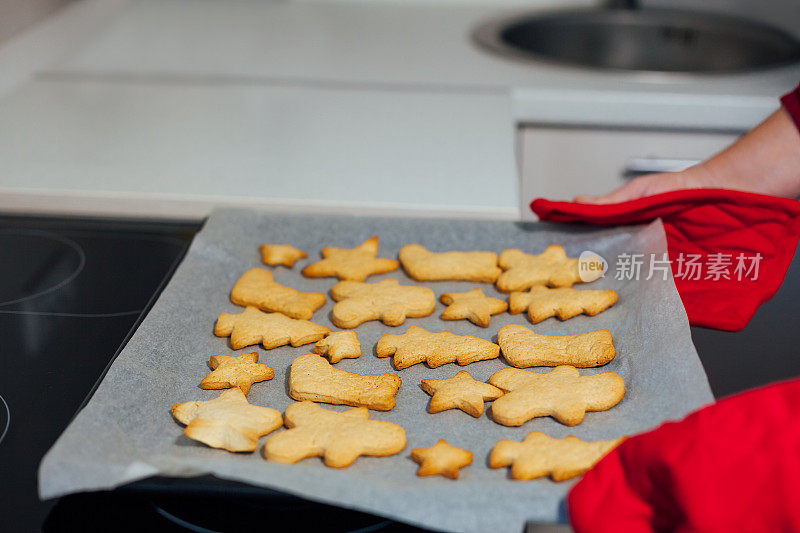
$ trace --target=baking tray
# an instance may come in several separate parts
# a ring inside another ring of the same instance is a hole
[[[212,475],[431,528],[457,531],[516,530],[528,521],[553,522],[565,520],[564,497],[573,482],[555,483],[546,479],[527,482],[509,480],[507,472],[485,466],[490,448],[501,438],[521,439],[531,430],[541,430],[557,438],[572,434],[592,441],[643,431],[669,419],[675,419],[712,400],[708,382],[690,339],[688,323],[671,277],[616,281],[612,273],[590,285],[594,288],[614,288],[621,294],[617,306],[595,317],[581,316],[562,322],[552,318],[533,327],[544,334],[578,333],[606,327],[613,332],[619,356],[604,368],[581,370],[583,375],[612,370],[626,379],[627,395],[619,405],[609,411],[589,414],[583,424],[570,429],[550,419],[535,419],[515,429],[493,423],[488,412],[477,420],[457,410],[432,415],[425,412],[430,397],[418,387],[425,377],[449,377],[462,368],[452,363],[433,370],[422,364],[397,372],[404,379],[394,411],[372,414],[372,418],[398,422],[407,430],[408,446],[401,454],[388,458],[361,458],[347,470],[326,469],[317,458],[291,466],[265,462],[259,453],[236,455],[208,448],[185,437],[168,412],[172,403],[217,397],[218,392],[199,389],[211,353],[231,353],[226,340],[213,336],[213,324],[220,313],[241,311],[227,299],[231,288],[242,272],[259,264],[258,245],[265,242],[290,242],[311,254],[293,269],[273,268],[276,280],[304,291],[328,292],[336,279],[306,279],[299,274],[304,265],[316,260],[321,246],[354,247],[373,234],[381,237],[381,256],[395,256],[402,245],[415,241],[433,250],[501,250],[513,247],[536,253],[553,243],[562,244],[573,257],[588,249],[612,261],[622,253],[664,254],[666,245],[660,221],[644,227],[607,229],[505,221],[281,215],[241,210],[218,210],[212,214],[165,290],[111,367],[96,392],[44,459],[40,471],[40,493],[46,498],[79,491],[108,489],[158,475],[173,477]],[[391,360],[374,357],[374,345],[385,332],[402,332],[412,325],[493,339],[504,324],[528,324],[525,315],[497,315],[486,330],[465,321],[445,322],[438,318],[445,306],[438,304],[435,314],[392,329],[374,321],[357,327],[365,355],[336,364],[340,368],[361,373],[392,373]],[[416,478],[416,465],[407,457],[411,448],[432,445],[439,437],[475,452],[475,463],[455,482],[441,478]],[[312,350],[306,347],[259,350],[261,360],[275,369],[276,379],[253,386],[249,401],[283,410],[293,402],[286,393],[286,378],[292,359]],[[438,294],[481,286],[488,295],[502,296],[490,285],[462,282],[426,282]],[[500,358],[463,367],[481,381],[507,365]],[[330,327],[331,300],[314,314],[314,321]],[[370,282],[395,277],[403,284],[415,283],[398,271],[370,278]]]

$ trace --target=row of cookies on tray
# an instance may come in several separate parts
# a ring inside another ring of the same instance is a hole
[[[343,281],[332,288],[331,295],[337,301],[349,300],[346,304],[334,306],[333,323],[342,328],[352,328],[364,321],[378,319],[389,325],[397,325],[398,316],[373,307],[371,313],[353,301],[367,298],[392,299],[405,302],[405,317],[429,316],[435,310],[435,297],[429,289],[400,286],[395,279],[373,284],[363,283],[369,275],[390,272],[402,265],[406,273],[415,281],[437,281],[450,280],[495,283],[500,291],[510,293],[509,302],[485,296],[481,288],[464,293],[446,293],[441,296],[441,302],[449,306],[441,317],[446,320],[468,319],[479,326],[488,327],[490,316],[508,310],[513,314],[527,311],[531,322],[536,323],[555,315],[563,320],[583,313],[594,315],[613,305],[619,296],[612,290],[574,290],[572,285],[583,281],[580,275],[578,258],[568,258],[562,246],[552,244],[542,254],[532,255],[512,248],[499,254],[483,251],[434,253],[417,244],[406,245],[399,252],[399,260],[378,257],[378,237],[372,237],[354,249],[322,248],[323,259],[304,268],[301,273],[308,277],[336,277]],[[271,272],[261,269],[253,269],[242,277],[242,286],[235,291],[234,302],[240,305],[254,305],[264,310],[281,312],[295,318],[310,319],[314,311],[326,303],[323,293],[290,293],[272,280]],[[271,266],[282,265],[291,268],[298,259],[307,257],[306,253],[288,244],[265,244],[260,247],[263,262]],[[256,286],[262,289],[271,282],[274,295],[267,299],[254,296]]]
[[[616,355],[609,330],[600,330],[586,334],[557,336],[539,335],[522,326],[505,326],[498,334],[500,346],[476,337],[455,335],[448,332],[432,333],[413,325],[405,334],[386,334],[379,340],[376,350],[378,357],[394,356],[395,368],[400,370],[425,361],[431,369],[453,362],[463,365],[499,356],[500,351],[515,368],[505,368],[494,373],[487,383],[477,382],[464,370],[447,380],[425,379],[419,385],[432,396],[429,410],[432,414],[455,407],[475,417],[482,416],[485,401],[494,401],[492,416],[494,421],[507,426],[518,426],[535,417],[551,416],[567,426],[574,426],[583,421],[586,412],[607,410],[619,403],[625,394],[625,384],[620,376],[612,371],[581,377],[577,369],[605,365]],[[341,370],[331,365],[345,358],[360,357],[361,349],[355,332],[338,332],[317,342],[314,354],[301,355],[292,361],[289,376],[289,395],[296,400],[307,400],[387,411],[393,409],[402,381],[398,374],[365,375]],[[266,365],[257,363],[257,353],[234,356],[213,355],[209,363],[214,370],[200,384],[205,389],[240,387],[246,393],[254,382],[272,379],[274,372]],[[524,369],[533,366],[556,367],[548,373],[532,372]]]

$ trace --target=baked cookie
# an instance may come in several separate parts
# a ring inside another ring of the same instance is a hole
[[[258,438],[279,428],[283,424],[281,413],[274,409],[249,404],[244,393],[237,387],[222,392],[216,399],[208,401],[192,401],[173,405],[172,414],[180,422],[186,425],[185,434],[190,438],[214,448],[220,448],[233,452],[252,451],[256,450]]]
[[[268,265],[273,266],[281,265],[290,268],[294,265],[297,260],[307,257],[307,253],[292,246],[288,243],[284,244],[262,244],[259,249],[261,253],[263,262]]]
[[[385,258],[377,258],[379,240],[377,236],[373,236],[357,247],[352,249],[343,249],[332,247],[324,247],[321,252],[323,259],[304,268],[302,272],[305,276],[314,278],[323,277],[337,277],[341,280],[363,281],[370,275],[390,272],[400,267],[397,260]]]
[[[308,400],[339,405],[348,405],[382,411],[391,410],[395,405],[395,397],[401,385],[401,378],[394,374],[372,375],[362,375],[341,370],[333,367],[327,360],[316,354],[309,354],[295,358],[292,363],[289,378],[289,395],[296,400]]]
[[[366,321],[381,320],[385,325],[394,326],[402,325],[407,317],[424,317],[433,313],[436,305],[435,295],[431,289],[425,287],[400,285],[396,279],[389,279],[374,283],[368,283],[353,281],[343,281],[336,284],[331,291],[332,298],[338,302],[332,310],[332,321],[338,328],[351,329]]]
[[[582,334],[568,335],[547,335],[537,334],[525,326],[517,325],[507,325],[498,330],[498,342],[504,357],[509,364],[518,368],[526,368],[536,366],[549,366],[568,365],[580,368],[602,366],[613,360],[616,354],[611,333],[607,328]]]
[[[564,481],[580,475],[592,468],[598,461],[622,442],[626,437],[605,441],[586,442],[571,435],[561,439],[553,438],[539,431],[531,431],[522,442],[510,440],[501,440],[494,447],[489,458],[490,468],[503,468],[511,466],[511,478],[518,480],[530,480],[549,475],[555,481]]]
[[[421,477],[436,475],[440,475],[452,479],[458,479],[460,469],[470,465],[473,461],[473,455],[470,451],[450,445],[446,440],[440,439],[434,446],[426,448],[416,448],[411,451],[411,459],[420,464],[416,474]]]
[[[563,424],[569,426],[577,425],[584,420],[586,412],[607,410],[618,404],[625,395],[625,385],[623,379],[615,373],[609,372],[581,377],[576,368],[564,365],[544,374],[513,368],[507,368],[494,373],[490,378],[489,382],[507,393],[493,402],[492,409],[492,419],[505,426],[519,426],[533,418],[543,416],[551,416]]]
[[[323,293],[305,293],[289,287],[284,286],[274,281],[271,272],[265,269],[255,268],[249,270],[237,281],[231,293],[231,300],[234,304],[244,306],[254,306],[266,312],[279,312],[291,318],[307,320],[311,318],[315,310],[324,305],[326,298]]]
[[[283,463],[295,463],[305,458],[322,456],[326,467],[343,468],[349,466],[361,455],[382,457],[398,454],[406,445],[405,432],[401,426],[390,422],[369,419],[369,410],[364,407],[356,407],[344,412],[336,412],[325,409],[311,401],[302,401],[289,406],[285,413],[285,424],[290,429],[278,433],[267,440],[264,449],[264,455],[267,460]]]
[[[409,276],[418,281],[453,280],[494,283],[502,271],[497,265],[498,257],[496,253],[483,251],[463,252],[455,251],[440,253],[431,252],[419,244],[409,244],[400,249],[399,258],[404,269]]]
[[[477,325],[485,328],[489,326],[490,322],[490,316],[504,312],[508,308],[508,304],[501,299],[485,296],[480,287],[464,293],[445,293],[441,295],[440,301],[448,306],[440,317],[444,320],[453,320],[466,319]]]
[[[550,288],[542,286],[535,286],[526,292],[512,292],[509,297],[509,312],[513,315],[527,310],[529,319],[533,323],[538,323],[552,316],[556,316],[561,320],[569,319],[582,313],[593,316],[613,306],[619,298],[615,290],[578,290],[571,288]]]
[[[287,317],[280,313],[264,313],[249,305],[242,313],[236,314],[224,313],[219,316],[216,324],[214,334],[220,337],[231,336],[231,346],[234,350],[261,343],[267,350],[288,344],[294,347],[318,341],[331,332],[329,328],[304,320],[298,320]]]
[[[497,278],[497,288],[504,292],[524,291],[534,286],[539,285],[554,287],[570,287],[575,283],[582,282],[579,273],[578,258],[568,258],[563,247],[556,245],[551,245],[542,254],[536,255],[527,254],[517,249],[506,250],[500,255],[498,264],[505,271]]]
[[[461,370],[454,377],[446,379],[423,379],[420,386],[424,391],[432,396],[429,408],[429,413],[436,413],[447,410],[457,408],[474,417],[480,417],[484,409],[484,402],[495,400],[503,395],[503,391],[492,385],[474,380],[467,371]]]
[[[336,363],[340,361],[344,358],[356,358],[360,357],[362,353],[360,344],[356,332],[352,331],[336,332],[330,334],[326,337],[315,344],[315,353],[328,357],[331,363]]]
[[[400,370],[422,362],[427,362],[429,367],[435,368],[447,363],[456,362],[460,365],[465,365],[477,361],[498,358],[500,351],[499,346],[486,340],[471,336],[460,336],[447,331],[433,333],[417,326],[412,326],[405,334],[385,334],[380,338],[376,348],[377,357],[388,357],[394,355],[394,364],[396,369]]]
[[[253,383],[274,379],[274,369],[264,364],[258,364],[258,352],[240,354],[239,356],[211,355],[209,363],[213,371],[203,378],[200,385],[204,389],[225,389],[237,387],[246,395],[247,395]]]

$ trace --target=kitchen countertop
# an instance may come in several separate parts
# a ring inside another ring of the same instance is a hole
[[[200,217],[214,204],[341,210],[351,208],[456,216],[469,213],[504,218],[519,216],[514,131],[519,124],[540,123],[746,131],[777,107],[777,97],[800,80],[800,66],[750,74],[702,76],[602,73],[542,64],[532,65],[495,57],[480,50],[470,41],[470,32],[479,22],[519,9],[519,5],[337,1],[112,0],[81,0],[52,20],[0,48],[0,158],[5,164],[0,186],[0,209],[9,210]],[[524,4],[543,9],[555,3],[535,0]]]

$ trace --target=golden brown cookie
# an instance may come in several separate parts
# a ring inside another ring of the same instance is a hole
[[[282,245],[276,244],[262,244],[259,249],[261,253],[263,262],[268,265],[273,266],[281,265],[290,268],[294,265],[297,260],[307,257],[307,253],[292,246],[287,243]]]
[[[549,475],[555,481],[564,481],[580,475],[592,468],[598,461],[622,442],[626,437],[605,441],[587,442],[570,435],[562,439],[553,438],[539,431],[531,431],[522,442],[510,440],[502,440],[497,443],[490,454],[490,468],[504,468],[510,465],[512,478],[518,480],[530,480]]]
[[[494,400],[503,395],[503,391],[492,385],[474,380],[467,371],[461,370],[454,377],[447,379],[423,379],[421,383],[422,389],[432,396],[429,408],[429,413],[436,413],[447,410],[457,408],[474,417],[480,417],[484,409],[484,402]]]
[[[287,317],[280,313],[264,313],[249,305],[242,313],[236,314],[225,313],[221,314],[217,321],[214,333],[220,337],[230,336],[232,348],[236,350],[244,347],[261,343],[266,349],[270,349],[289,344],[295,347],[320,340],[332,330],[328,328],[305,320],[298,320]]]
[[[551,416],[563,424],[573,426],[581,423],[584,419],[586,412],[607,410],[618,404],[625,395],[625,385],[623,379],[615,373],[609,372],[581,377],[575,367],[563,365],[543,374],[514,368],[507,368],[494,373],[488,381],[507,393],[493,402],[492,409],[492,419],[505,426],[519,426],[533,418],[543,416]]]
[[[377,258],[379,240],[377,236],[373,236],[357,247],[352,249],[343,249],[332,247],[324,247],[321,252],[323,259],[306,267],[302,272],[305,276],[314,278],[323,277],[337,277],[341,280],[364,281],[369,275],[385,273],[395,270],[400,266],[397,260],[385,258]]]
[[[281,413],[274,409],[249,404],[244,393],[237,387],[222,392],[216,399],[208,401],[192,401],[173,405],[172,414],[179,422],[186,424],[185,433],[188,437],[214,448],[221,448],[232,452],[251,451],[256,450],[258,438],[279,428],[282,424]]]
[[[616,354],[611,333],[607,328],[582,334],[568,335],[547,335],[537,334],[527,327],[519,325],[506,325],[498,331],[498,343],[507,362],[516,368],[525,368],[537,366],[549,366],[568,365],[580,368],[602,366],[613,360]]]
[[[267,460],[283,463],[295,463],[305,458],[322,456],[327,467],[342,468],[349,466],[361,455],[383,457],[397,454],[406,446],[405,432],[401,426],[387,421],[369,420],[369,410],[364,407],[356,407],[344,412],[336,412],[325,409],[309,400],[292,404],[285,412],[285,424],[289,429],[273,436],[267,440],[264,449],[264,455]]]
[[[231,293],[231,300],[234,304],[244,306],[255,306],[266,312],[279,312],[291,318],[307,320],[311,318],[315,310],[324,305],[326,299],[323,293],[305,293],[289,287],[284,286],[274,281],[271,272],[265,269],[254,268],[249,270],[237,281]]]
[[[498,358],[500,351],[499,346],[486,340],[471,336],[460,336],[447,331],[436,333],[429,332],[417,326],[412,326],[405,334],[386,334],[381,337],[377,345],[376,350],[378,357],[388,357],[394,355],[394,364],[396,369],[400,370],[422,362],[427,362],[429,367],[435,368],[447,363],[456,362],[460,365],[465,365],[477,361]]]
[[[336,284],[331,291],[332,298],[338,302],[332,310],[332,321],[337,327],[349,329],[369,320],[381,320],[385,325],[394,326],[403,324],[406,318],[428,316],[434,312],[436,304],[434,292],[426,287],[400,285],[396,279],[388,279],[375,283],[366,283],[354,281],[343,281]]]
[[[508,307],[507,303],[497,298],[489,297],[485,296],[482,290],[478,288],[464,293],[443,293],[440,298],[441,302],[448,306],[440,317],[444,320],[453,320],[466,319],[481,327],[488,327],[490,323],[490,316],[504,312]]]
[[[360,357],[362,353],[360,344],[356,332],[352,331],[336,332],[330,334],[326,337],[315,344],[315,353],[328,357],[331,363],[336,363],[340,361],[344,358],[356,358]]]
[[[571,288],[550,288],[542,286],[535,286],[526,292],[512,292],[509,297],[509,312],[513,315],[527,310],[529,318],[532,323],[538,323],[552,316],[556,316],[561,320],[569,319],[582,313],[593,316],[613,306],[619,298],[615,290],[578,290]]]
[[[316,354],[309,354],[298,357],[292,362],[289,379],[289,393],[294,400],[308,400],[339,405],[348,405],[382,411],[391,410],[395,405],[395,397],[401,385],[401,378],[394,374],[372,375],[362,375],[341,370],[333,367],[327,360]]]
[[[258,364],[258,352],[240,354],[239,356],[211,355],[209,363],[213,371],[203,378],[200,385],[204,389],[224,389],[238,387],[246,396],[253,383],[274,379],[274,369],[264,364]]]
[[[418,244],[409,244],[400,249],[399,258],[404,269],[409,276],[418,281],[453,280],[494,283],[502,271],[497,265],[498,257],[496,253],[483,251],[461,252],[455,251],[440,253],[435,253]]]
[[[421,477],[427,476],[440,475],[452,479],[458,479],[460,469],[470,465],[473,461],[473,455],[470,451],[450,445],[446,440],[440,439],[434,446],[426,448],[416,448],[411,451],[411,459],[420,464],[416,474]]]
[[[568,258],[563,247],[556,245],[550,245],[542,254],[536,255],[527,254],[517,249],[505,250],[500,256],[498,264],[505,271],[497,278],[497,288],[501,291],[506,292],[523,291],[537,285],[556,287],[570,287],[575,283],[582,282],[579,275],[578,258]]]

